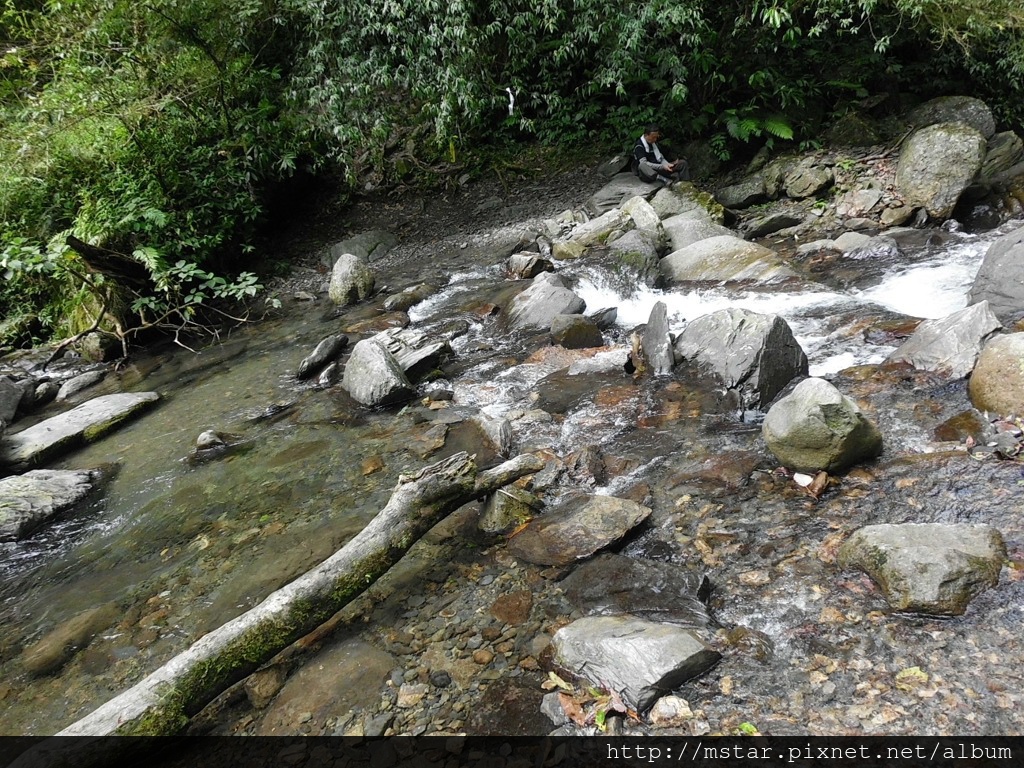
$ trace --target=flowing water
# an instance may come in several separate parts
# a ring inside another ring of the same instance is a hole
[[[320,338],[337,330],[339,322],[306,305],[193,355],[175,348],[129,366],[105,387],[161,392],[159,407],[99,442],[75,452],[54,466],[61,468],[117,467],[93,502],[22,543],[0,544],[0,732],[54,733],[204,634],[245,610],[337,549],[384,505],[400,473],[422,467],[428,454],[414,448],[425,419],[413,409],[372,412],[357,406],[337,387],[323,390],[297,383],[292,373]],[[715,388],[693,392],[666,379],[641,386],[624,374],[574,377],[556,373],[561,363],[524,358],[543,344],[534,338],[504,334],[493,320],[472,311],[501,289],[501,264],[467,263],[449,273],[445,288],[409,313],[415,326],[435,330],[456,316],[469,318],[469,332],[453,340],[454,361],[445,369],[458,408],[512,420],[516,450],[542,449],[562,458],[588,445],[623,460],[610,478],[589,482],[598,493],[614,493],[645,483],[656,512],[650,536],[682,545],[716,530],[723,552],[741,553],[829,534],[829,523],[809,518],[796,490],[779,493],[774,480],[765,479],[742,491],[729,483],[708,492],[706,466],[718,455],[757,454],[757,428],[715,407]],[[967,291],[988,244],[1012,225],[981,235],[951,233],[905,246],[904,257],[845,289],[822,286],[790,292],[619,288],[586,263],[560,265],[590,309],[618,307],[617,321],[605,340],[626,347],[631,330],[646,321],[655,302],[666,302],[672,329],[709,311],[736,306],[784,316],[809,356],[811,375],[825,376],[882,362],[899,340],[865,332],[881,323],[945,315],[965,306]],[[745,625],[782,661],[743,670],[755,680],[789,668],[783,651],[800,633],[793,627],[821,609],[820,567],[809,574],[765,555],[780,576],[764,589],[786,595],[777,601],[756,599],[757,608],[723,590],[717,607],[723,620]],[[113,603],[123,619],[53,675],[30,678],[19,664],[21,651],[84,610]],[[929,452],[928,426],[921,426],[916,401],[900,406],[878,394],[875,417],[883,417],[888,454]],[[233,449],[206,463],[189,460],[196,436],[208,428],[232,434]],[[877,395],[882,385],[847,376],[847,387],[866,397]],[[970,518],[948,505],[927,506],[927,517]],[[962,386],[941,408],[967,407]],[[856,493],[834,504],[855,504]]]

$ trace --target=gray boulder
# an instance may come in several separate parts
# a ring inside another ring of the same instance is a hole
[[[585,302],[567,287],[563,278],[553,273],[543,273],[535,278],[530,286],[514,298],[507,314],[506,321],[509,327],[517,329],[526,329],[549,330],[556,315],[563,314],[582,314],[586,307]]]
[[[983,260],[970,291],[968,299],[969,303],[974,304],[987,301],[995,315],[1004,322],[1009,322],[1024,311],[1024,226],[999,238],[990,245]]]
[[[22,475],[9,477],[0,480],[0,541],[12,541],[24,538],[51,519],[61,514],[83,499],[92,491],[98,473],[91,471],[33,470]]]
[[[20,403],[24,397],[25,391],[23,387],[6,376],[0,376],[0,422],[9,424],[13,422]]]
[[[769,197],[764,177],[760,174],[755,174],[738,183],[720,189],[715,192],[715,199],[726,208],[745,208],[758,203],[765,202]]]
[[[659,263],[659,248],[663,234],[654,234],[649,230],[635,229],[629,231],[609,244],[607,248],[608,268],[614,281],[621,284],[615,287],[628,297],[641,285],[656,287],[662,279]],[[604,261],[598,256],[597,261]]]
[[[580,619],[561,629],[554,636],[555,663],[575,675],[585,678],[595,685],[616,691],[627,705],[641,713],[647,712],[657,699],[707,671],[720,660],[721,655],[706,645],[689,630],[625,615],[621,616],[593,616]]]
[[[984,590],[996,586],[1007,549],[998,530],[986,525],[903,524],[899,525],[874,525],[859,529],[840,547],[838,561],[842,566],[862,569],[879,585],[894,610],[934,615],[959,615],[964,613],[969,602]]]
[[[662,220],[678,215],[685,215],[690,218],[696,218],[708,220],[718,224],[724,223],[724,207],[716,201],[712,195],[699,189],[693,184],[689,182],[680,182],[671,186],[660,189],[651,200],[652,207]]]
[[[606,244],[632,227],[632,220],[628,213],[617,208],[608,211],[600,216],[585,223],[579,225],[571,232],[569,240],[579,245],[586,247]]]
[[[404,312],[428,298],[436,292],[437,287],[430,283],[421,283],[407,288],[386,298],[383,304],[384,312]]]
[[[676,339],[674,350],[678,359],[691,360],[720,379],[727,388],[738,393],[742,408],[764,409],[794,378],[808,375],[808,360],[785,320],[777,315],[760,314],[744,309],[730,308],[705,315],[687,323]]]
[[[578,314],[572,315],[558,315],[553,319],[551,327],[551,340],[553,344],[569,349],[583,349],[603,346],[604,340],[601,332],[597,325],[590,319]]]
[[[650,203],[643,196],[636,196],[626,201],[622,206],[622,210],[630,216],[636,229],[649,231],[658,238],[662,237],[661,218]]]
[[[613,176],[610,181],[590,198],[583,207],[591,214],[597,216],[618,208],[626,201],[636,196],[651,197],[658,191],[659,185],[644,182],[631,172],[624,172]]]
[[[69,379],[63,383],[57,393],[55,400],[61,402],[73,397],[84,390],[97,384],[105,378],[106,374],[106,370],[101,369],[84,372]]]
[[[697,282],[710,282],[721,283],[743,281],[774,282],[796,277],[796,273],[783,262],[774,251],[731,235],[722,235],[701,240],[668,255],[661,262],[661,268],[666,278],[672,283]]]
[[[296,377],[301,380],[311,377],[332,362],[348,344],[348,337],[343,334],[335,334],[322,339],[310,354],[302,360],[296,373]]]
[[[985,155],[986,138],[974,128],[964,123],[942,122],[920,129],[910,136],[901,150],[896,175],[896,188],[910,207],[923,207],[931,218],[944,219],[951,214],[961,194],[977,175]]]
[[[979,176],[984,179],[989,179],[997,176],[1009,170],[1024,158],[1024,140],[1012,131],[1005,131],[994,135],[989,139],[985,157]]]
[[[790,394],[778,401],[769,409],[762,427],[762,434],[769,450],[783,466],[803,472],[840,471],[860,461],[876,457],[882,450],[882,438],[878,429],[861,411],[857,405],[824,379],[810,378],[799,383]]]
[[[680,213],[663,220],[662,224],[668,240],[670,249],[674,252],[694,243],[711,237],[722,236],[736,236],[733,231],[704,217],[694,217],[687,213]]]
[[[396,363],[411,381],[416,381],[429,371],[438,367],[445,356],[451,353],[451,347],[448,339],[430,336],[423,331],[415,328],[391,328],[377,334],[372,338],[392,355]]]
[[[571,574],[561,582],[561,588],[573,606],[587,615],[608,615],[627,614],[654,621],[665,622],[688,628],[703,629],[714,624],[707,607],[712,585],[704,572],[667,563],[633,558],[611,553],[605,553],[596,556],[575,568]]]
[[[566,501],[534,520],[506,546],[513,556],[538,565],[563,566],[587,557],[619,540],[651,515],[651,509],[628,500],[607,496],[587,496]]]
[[[323,263],[327,267],[332,267],[342,255],[349,254],[354,255],[363,262],[368,264],[381,259],[392,249],[397,245],[398,239],[394,234],[383,230],[372,230],[357,234],[334,244],[330,247]]]
[[[574,376],[615,372],[624,370],[629,360],[630,350],[624,346],[600,352],[593,356],[575,361],[568,367],[568,374]]]
[[[357,342],[345,367],[341,386],[359,403],[372,407],[388,405],[410,399],[415,394],[412,385],[399,364],[385,346],[375,339],[371,338]]]
[[[659,300],[653,307],[642,336],[641,348],[644,360],[650,372],[656,375],[667,375],[671,373],[675,363],[675,357],[672,347],[672,340],[669,333],[667,313],[667,305]]]
[[[985,301],[939,319],[932,319],[922,322],[911,336],[888,358],[886,362],[907,362],[917,369],[938,372],[952,379],[964,378],[970,374],[985,343],[1002,326]]]
[[[752,239],[764,237],[801,224],[802,218],[788,213],[779,212],[753,218],[744,222],[741,229],[745,237]]]
[[[359,257],[353,254],[341,254],[333,265],[328,291],[331,301],[339,305],[349,305],[365,299],[371,295],[374,289],[375,279],[373,272]]]
[[[995,121],[991,110],[985,102],[977,98],[966,96],[946,96],[933,99],[920,105],[911,111],[907,118],[909,124],[917,129],[939,123],[958,122],[971,126],[986,139],[992,137],[995,132]]]
[[[1003,415],[1024,415],[1024,333],[1014,333],[994,337],[986,344],[978,358],[969,382],[969,394],[971,402],[977,409]]]
[[[550,272],[555,269],[551,261],[540,256],[540,254],[523,252],[514,254],[510,257],[506,265],[506,272],[511,279],[532,279],[543,272]]]
[[[787,196],[796,199],[801,199],[815,196],[829,188],[834,182],[834,174],[831,168],[807,163],[802,163],[786,175],[784,179],[784,189]]]
[[[153,392],[111,394],[95,398],[67,412],[50,418],[15,434],[7,433],[0,442],[0,466],[7,465],[14,469],[30,468],[85,443],[93,442],[156,403],[160,396]]]

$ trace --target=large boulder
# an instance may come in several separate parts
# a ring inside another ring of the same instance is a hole
[[[652,207],[662,220],[677,215],[684,214],[691,218],[705,219],[720,224],[724,223],[724,207],[708,193],[699,189],[693,184],[689,182],[680,182],[668,187],[664,187],[656,193],[651,201]]]
[[[414,395],[413,387],[402,368],[385,346],[373,338],[360,341],[355,346],[345,367],[341,386],[359,403],[372,407],[388,405],[407,400]]]
[[[9,424],[14,421],[15,415],[25,393],[25,389],[23,387],[6,376],[0,376],[0,423]]]
[[[664,302],[658,301],[653,307],[642,335],[641,348],[644,361],[650,372],[656,375],[666,375],[670,374],[675,364],[675,357],[672,346],[672,340],[669,333],[667,306]]]
[[[354,254],[341,254],[333,265],[328,291],[331,301],[339,305],[349,305],[365,299],[372,294],[375,282],[374,274],[367,264]]]
[[[786,195],[791,198],[798,199],[816,196],[830,187],[834,182],[834,174],[831,168],[815,164],[811,161],[801,163],[784,177],[783,185]]]
[[[649,231],[660,239],[662,235],[661,218],[648,201],[643,196],[636,196],[626,201],[622,206],[622,210],[630,216],[636,229]]]
[[[581,314],[586,308],[585,302],[566,286],[564,279],[554,273],[543,273],[535,278],[530,286],[514,298],[507,314],[506,321],[510,328],[519,329],[549,330],[555,317],[562,314]]]
[[[769,450],[782,465],[803,472],[827,471],[832,472],[840,471],[860,461],[876,457],[882,450],[882,438],[878,429],[861,411],[854,401],[844,395],[829,382],[818,378],[809,378],[799,383],[790,394],[778,401],[769,409],[762,427],[762,433]]]
[[[956,122],[971,126],[985,138],[991,138],[995,132],[995,121],[991,110],[985,102],[977,98],[966,96],[946,96],[933,99],[918,106],[910,112],[907,119],[909,124],[917,129],[939,123]]]
[[[661,624],[627,615],[584,617],[559,630],[553,638],[555,664],[575,675],[585,678],[597,686],[616,691],[628,706],[642,713],[646,712],[658,698],[707,671],[720,660],[720,654],[707,646],[689,630],[666,624]]]
[[[372,339],[378,343],[392,355],[395,361],[410,381],[417,381],[425,374],[439,366],[444,357],[451,353],[450,343],[446,337],[434,337],[417,328],[390,328],[375,335]]]
[[[662,222],[663,228],[668,240],[671,251],[675,252],[694,243],[711,237],[736,235],[733,231],[707,218],[701,217],[695,217],[688,213],[682,213],[671,216]]]
[[[1024,415],[1024,332],[993,337],[985,346],[980,354],[969,383],[969,394],[972,403],[977,409],[1003,415]]]
[[[663,235],[654,233],[649,230],[635,229],[627,232],[607,246],[607,259],[597,255],[596,260],[604,263],[610,273],[615,284],[614,288],[629,297],[640,285],[656,288],[663,279],[659,266],[659,249]]]
[[[628,500],[597,495],[569,500],[535,519],[508,544],[508,549],[515,557],[539,565],[564,566],[589,556],[622,538],[651,514],[651,509]]]
[[[329,248],[323,266],[332,267],[343,254],[352,254],[365,263],[371,263],[382,258],[397,245],[398,239],[396,235],[383,230],[373,230],[359,233],[334,244]]]
[[[772,401],[794,378],[808,375],[808,360],[785,320],[775,314],[762,314],[739,308],[728,308],[691,320],[677,336],[674,347],[677,358],[695,361],[701,367],[721,379],[725,386],[738,394],[743,408],[765,409]]]
[[[624,202],[636,196],[651,197],[658,191],[660,185],[645,183],[631,172],[623,172],[613,176],[609,182],[592,196],[586,203],[584,207],[590,213],[594,215],[601,215],[607,212],[620,207]]]
[[[0,480],[0,541],[12,541],[24,538],[49,520],[63,513],[83,499],[92,491],[98,473],[90,471],[52,470],[33,470],[22,475],[9,477]]]
[[[619,208],[608,211],[600,216],[578,226],[571,232],[569,240],[585,247],[605,244],[616,237],[621,235],[632,226],[632,220],[629,214]]]
[[[780,281],[797,276],[795,272],[785,264],[775,252],[763,246],[743,240],[732,235],[722,235],[701,240],[668,255],[661,262],[661,268],[666,278],[672,283],[697,282],[712,282],[719,283],[745,281],[769,282]]]
[[[975,278],[967,300],[973,305],[986,300],[994,314],[1006,324],[1024,311],[1024,226],[1002,236],[990,245]]]
[[[723,207],[739,209],[748,207],[755,204],[767,201],[769,197],[765,179],[760,173],[756,173],[737,183],[720,189],[715,192],[715,198]]]
[[[933,615],[959,615],[964,613],[970,600],[985,590],[996,585],[1006,552],[1003,538],[997,530],[987,525],[904,524],[900,525],[874,525],[859,529],[839,549],[839,564],[862,569],[881,587],[891,607],[896,610]]]
[[[953,379],[963,378],[970,374],[985,343],[1002,326],[986,302],[982,302],[939,319],[925,320],[899,348],[888,357],[887,362],[907,362],[917,369],[936,372]]]
[[[571,315],[558,315],[553,319],[551,327],[551,343],[570,349],[582,349],[600,347],[604,344],[602,333],[594,321],[579,314]]]
[[[1011,130],[993,135],[988,141],[986,155],[979,176],[984,179],[995,177],[1007,171],[1021,161],[1024,156],[1024,140]]]
[[[110,394],[95,398],[71,410],[48,419],[19,432],[5,434],[0,442],[0,467],[6,464],[16,470],[34,466],[85,443],[93,442],[153,405],[160,399],[156,392]]]
[[[962,193],[978,174],[986,152],[986,138],[974,128],[961,122],[943,122],[925,127],[912,134],[901,150],[896,177],[896,186],[906,203],[912,207],[923,207],[931,218],[944,219],[950,215]]]

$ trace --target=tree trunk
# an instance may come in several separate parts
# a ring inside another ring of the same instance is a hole
[[[184,729],[189,719],[228,687],[250,674],[273,656],[324,622],[365,590],[399,560],[417,540],[452,511],[519,478],[543,468],[540,459],[527,453],[490,470],[478,473],[473,458],[462,452],[425,468],[412,477],[402,475],[388,503],[356,537],[320,565],[268,596],[257,606],[205,636],[144,679],[57,735],[96,736],[115,734],[148,735],[173,735]]]

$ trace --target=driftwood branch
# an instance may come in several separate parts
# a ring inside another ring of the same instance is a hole
[[[490,470],[478,472],[473,457],[460,453],[429,466],[413,476],[402,476],[387,504],[356,537],[320,565],[268,596],[261,604],[210,633],[131,688],[63,730],[59,735],[102,736],[114,734],[171,735],[181,732],[192,717],[228,687],[250,674],[273,656],[320,625],[366,589],[396,563],[417,540],[452,511],[542,467],[540,459],[527,453]]]

